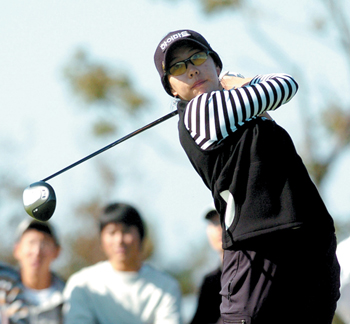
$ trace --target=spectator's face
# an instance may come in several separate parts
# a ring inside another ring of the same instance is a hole
[[[187,64],[187,69],[185,73],[177,76],[169,75],[168,78],[172,91],[173,95],[188,101],[201,94],[222,89],[218,77],[220,73],[220,69],[209,55],[208,59],[203,64],[196,66],[190,63]],[[169,66],[189,58],[194,54],[200,51],[200,50],[187,47],[181,47],[173,50],[175,51],[171,54],[173,58],[170,63]]]
[[[221,227],[219,215],[215,215],[208,221],[207,232],[208,238],[211,245],[216,251],[221,252],[222,250],[222,229]]]
[[[20,266],[21,270],[25,271],[30,274],[34,275],[50,271],[50,266],[53,261],[59,256],[60,249],[55,243],[53,239],[49,234],[39,231],[35,229],[30,229],[25,231],[19,241],[15,244],[14,253],[14,257],[18,262]]]
[[[140,236],[137,227],[133,226],[128,226],[122,223],[109,223],[101,230],[101,242],[103,251],[116,270],[125,271],[138,271],[141,265],[142,255],[142,248]]]

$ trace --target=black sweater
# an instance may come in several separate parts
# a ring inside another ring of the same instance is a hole
[[[333,221],[326,208],[300,157],[297,153],[290,137],[287,132],[273,121],[262,118],[253,118],[241,125],[231,134],[216,145],[204,150],[199,147],[190,133],[184,122],[184,118],[187,102],[178,102],[179,117],[179,130],[180,142],[194,167],[212,193],[216,208],[220,214],[223,231],[223,248],[230,248],[234,242],[284,229],[308,226],[315,231],[334,231]],[[233,198],[233,222],[227,227],[225,220],[228,204],[224,197],[229,193]]]

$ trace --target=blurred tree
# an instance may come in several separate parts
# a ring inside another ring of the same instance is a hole
[[[63,69],[64,78],[68,83],[74,96],[78,97],[88,108],[94,108],[94,113],[98,112],[98,117],[93,126],[93,132],[95,136],[103,136],[117,133],[119,126],[127,121],[136,117],[138,112],[147,108],[148,98],[134,88],[130,78],[125,74],[106,64],[92,58],[90,54],[84,49],[78,49]],[[77,221],[81,220],[83,224],[83,230],[65,238],[65,242],[69,249],[69,259],[61,272],[66,279],[73,273],[80,269],[105,259],[104,255],[100,247],[98,227],[98,215],[102,208],[99,197],[93,199],[82,203],[76,209],[74,213],[77,217]],[[113,188],[117,181],[117,172],[107,164],[101,163],[97,167],[105,188]],[[145,259],[150,258],[153,252],[153,244],[148,237],[144,246]]]
[[[25,214],[24,208],[18,205],[17,197],[21,197],[22,195],[23,189],[21,181],[18,176],[16,176],[8,171],[5,173],[0,173],[0,181],[1,185],[0,190],[0,209],[1,213],[10,213],[6,219],[8,224],[3,224],[0,228],[0,242],[1,246],[0,253],[0,261],[5,262],[15,265],[16,263],[12,255],[12,250],[14,241],[14,237],[13,233],[16,231],[18,224],[23,218],[23,214]]]
[[[327,156],[320,156],[318,153],[322,144],[320,140],[311,136],[312,128],[319,125],[312,125],[312,118],[308,117],[308,124],[312,126],[311,131],[307,133],[308,138],[307,142],[308,144],[307,148],[310,153],[309,162],[309,167],[310,171],[314,177],[316,184],[321,185],[334,163],[345,150],[349,147],[350,139],[350,102],[342,102],[326,91],[323,96],[325,105],[322,108],[321,119],[321,123],[327,132],[329,142],[333,141],[329,149]],[[350,25],[349,21],[346,17],[346,12],[343,8],[340,0],[323,0],[319,3],[324,5],[326,10],[324,12],[328,13],[328,17],[315,17],[313,26],[315,31],[322,36],[325,32],[327,25],[331,24],[336,27],[337,32],[336,39],[339,45],[339,49],[343,52],[345,61],[348,65],[349,70],[348,77],[350,80]]]
[[[200,2],[203,8],[204,12],[208,14],[212,14],[222,12],[222,11],[231,9],[234,10],[239,10],[241,6],[242,5],[243,5],[245,1],[243,0],[200,0]]]
[[[148,101],[148,99],[133,87],[131,79],[126,75],[105,64],[91,58],[91,56],[85,49],[78,49],[64,69],[64,76],[70,85],[73,94],[79,97],[89,107],[103,107],[104,112],[109,106],[109,114],[102,113],[104,119],[96,122],[94,126],[94,132],[97,136],[115,132],[118,125],[116,121],[123,120],[123,114],[133,116],[143,108],[144,109]],[[119,118],[110,118],[114,114],[119,114]]]

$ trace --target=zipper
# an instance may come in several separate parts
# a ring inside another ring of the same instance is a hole
[[[229,283],[228,288],[228,293],[227,297],[230,302],[230,298],[232,294],[231,293],[231,287],[232,279]]]
[[[231,288],[232,280],[229,282],[228,289],[228,293],[227,297],[229,301],[231,296],[232,296],[231,292]],[[245,324],[247,323],[246,320],[242,319],[243,320],[239,320],[232,322],[229,323],[236,324]]]

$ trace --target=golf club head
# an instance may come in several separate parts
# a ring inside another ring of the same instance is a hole
[[[56,196],[54,190],[50,185],[43,181],[39,181],[32,184],[24,190],[23,195],[23,200],[24,208],[29,215],[37,220],[41,221],[45,221],[49,220],[52,216],[55,210],[56,204]]]

